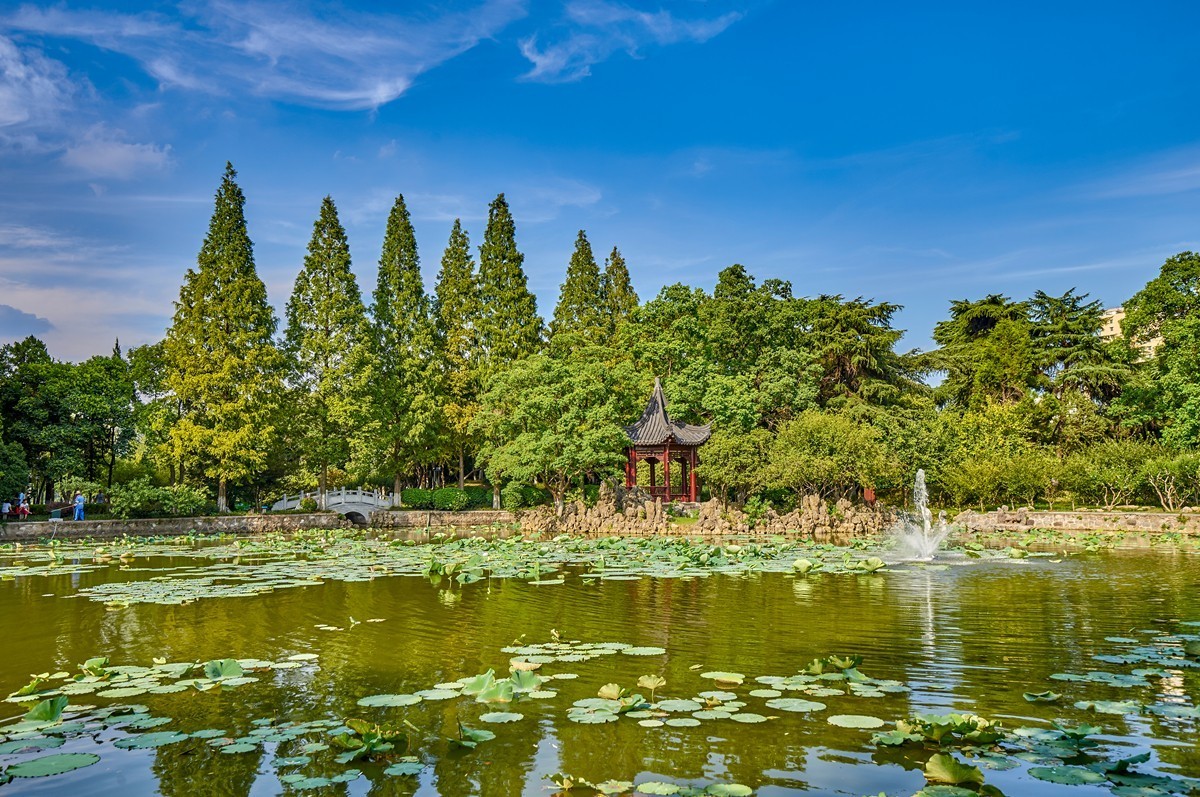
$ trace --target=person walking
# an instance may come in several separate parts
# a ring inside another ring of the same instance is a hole
[[[81,492],[77,491],[74,498],[74,521],[81,521],[85,519],[84,514],[85,498]]]
[[[12,504],[8,499],[4,499],[0,505],[0,518],[5,525],[8,521],[8,517],[12,512]]]

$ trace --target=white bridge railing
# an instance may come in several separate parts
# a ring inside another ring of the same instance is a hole
[[[326,508],[331,509],[348,504],[365,505],[377,508],[386,508],[394,504],[394,495],[377,491],[341,488],[337,490],[327,490],[326,495]],[[271,508],[275,511],[289,510],[298,508],[302,500],[310,498],[319,502],[320,496],[316,491],[287,496],[273,504]]]

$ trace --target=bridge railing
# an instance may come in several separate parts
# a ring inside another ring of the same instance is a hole
[[[390,494],[382,496],[377,492],[368,490],[340,488],[336,490],[327,490],[326,495],[326,502],[327,508],[340,504],[353,503],[366,504],[383,508],[390,506],[394,503],[394,496]],[[276,511],[292,509],[297,508],[302,500],[309,498],[319,501],[319,492],[304,492],[294,495],[286,495],[280,500],[274,503],[271,508]]]

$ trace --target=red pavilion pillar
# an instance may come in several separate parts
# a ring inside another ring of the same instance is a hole
[[[696,452],[694,448],[691,452],[691,466],[689,470],[689,483],[690,501],[695,503],[698,499],[698,487],[695,470],[697,465],[696,458]]]

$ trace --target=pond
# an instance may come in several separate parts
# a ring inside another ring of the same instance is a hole
[[[932,565],[867,563],[878,551],[783,543],[722,548],[674,541],[472,541],[416,546],[330,535],[261,542],[39,547],[0,552],[0,693],[31,692],[10,700],[0,732],[0,766],[13,776],[0,793],[113,795],[190,794],[513,795],[594,794],[587,781],[611,793],[908,795],[940,779],[926,794],[1125,795],[1186,794],[1200,779],[1200,553],[1182,545],[1139,551],[951,553]],[[800,558],[816,566],[797,573]]]

